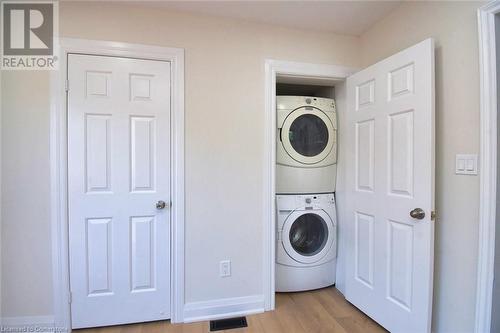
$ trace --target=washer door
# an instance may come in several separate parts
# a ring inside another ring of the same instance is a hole
[[[322,259],[329,251],[335,239],[335,233],[333,224],[329,216],[322,210],[316,210],[312,211],[295,211],[290,214],[285,221],[282,232],[282,243],[285,250],[289,256],[298,262],[306,264],[314,263]]]
[[[291,158],[300,163],[311,165],[319,162],[326,158],[334,146],[336,141],[336,131],[327,115],[319,109],[308,107],[302,107],[295,110],[289,114],[283,123],[281,131],[281,140],[285,150]]]

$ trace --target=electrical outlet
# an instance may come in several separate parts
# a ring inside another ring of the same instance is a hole
[[[230,260],[223,260],[225,261],[220,261],[220,277],[227,277],[231,275],[231,264]]]

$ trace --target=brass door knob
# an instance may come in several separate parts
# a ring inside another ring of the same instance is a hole
[[[423,209],[419,208],[416,208],[411,211],[410,212],[410,216],[413,218],[421,220],[425,218],[425,211]]]

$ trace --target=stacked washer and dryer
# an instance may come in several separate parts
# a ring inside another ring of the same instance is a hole
[[[277,222],[276,239],[276,280],[275,287],[277,292],[287,292],[309,290],[329,286],[335,283],[337,242],[335,196],[337,152],[337,120],[335,100],[327,98],[296,96],[277,96],[277,100],[276,193]]]

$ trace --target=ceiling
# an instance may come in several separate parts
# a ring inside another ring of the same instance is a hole
[[[332,32],[348,35],[359,36],[391,11],[400,5],[401,1],[317,1],[313,0],[291,1],[214,1],[206,0],[204,1],[134,1],[146,6],[151,6],[206,15],[232,18],[302,29]]]

